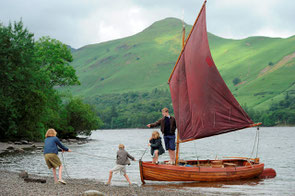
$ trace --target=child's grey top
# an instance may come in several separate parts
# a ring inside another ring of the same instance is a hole
[[[131,156],[128,152],[123,149],[119,149],[117,152],[117,159],[116,163],[119,165],[126,165],[128,164],[129,166],[130,162],[128,158],[133,159],[131,160],[135,160],[134,157]]]

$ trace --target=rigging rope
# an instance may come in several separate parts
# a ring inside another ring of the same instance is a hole
[[[99,156],[91,154],[86,153],[82,153],[74,151],[71,151],[78,154],[85,155],[98,158],[100,159],[103,158],[111,160],[116,160],[116,159],[103,156]],[[68,170],[67,172],[67,168],[66,164],[67,165],[65,160],[64,153],[63,151],[62,154],[62,159],[65,172],[68,178],[68,179],[72,179],[69,175]],[[146,152],[148,148],[147,147],[143,154],[141,158],[142,158],[145,153]],[[139,160],[134,160],[137,161]]]
[[[197,160],[198,167],[200,168],[199,158],[197,152],[196,148],[197,150],[196,146],[195,141],[194,139],[194,147]]]
[[[85,155],[92,157],[99,158],[99,159],[103,158],[111,160],[116,160],[116,159],[108,157],[103,156],[99,156],[91,154],[86,153],[82,153],[75,151],[71,151],[78,154]],[[67,165],[65,160],[64,153],[63,151],[62,154],[62,158],[65,172],[68,178],[68,179],[72,179],[69,175],[68,170],[67,172],[67,168],[66,164]],[[145,153],[146,152],[148,148],[147,147],[145,151],[144,152],[144,153],[141,158],[142,158]],[[139,160],[134,160],[137,161]]]
[[[63,154],[65,153],[63,151],[62,153],[62,158],[64,165],[65,172],[68,178],[68,179],[72,179],[69,175],[67,170],[66,163],[65,159]]]
[[[143,157],[149,147],[149,145],[145,150],[144,152],[139,160],[142,160]]]
[[[257,159],[258,155],[258,151],[259,141],[260,136],[259,138],[259,127],[257,127],[257,136],[258,134],[257,144],[256,157]]]
[[[197,153],[195,139],[194,142],[194,148],[196,157],[198,160],[198,156]]]
[[[86,153],[83,152],[83,153],[75,151],[72,152],[83,155],[86,155],[92,157],[93,157],[101,159],[102,158],[112,160],[116,160],[116,158],[112,158],[104,156],[98,155],[100,156]],[[147,149],[146,149],[144,153],[145,153]],[[136,160],[134,161],[139,161],[137,160]]]
[[[254,141],[253,148],[251,154],[250,158],[251,157],[255,156],[254,155],[255,148],[256,146],[256,159],[258,157],[258,153],[259,141],[259,127],[257,127],[257,129]]]
[[[75,151],[72,152],[83,155],[86,155],[92,157],[99,158],[99,159],[103,158],[111,160],[117,160],[114,158],[112,158],[99,155],[100,156],[97,155],[85,153],[83,151],[83,153]]]

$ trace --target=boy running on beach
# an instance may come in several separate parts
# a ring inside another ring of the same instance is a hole
[[[47,165],[50,170],[52,167],[54,179],[55,183],[60,183],[65,184],[67,183],[63,180],[62,179],[62,164],[58,156],[57,157],[58,151],[58,146],[64,151],[71,152],[71,150],[64,146],[57,137],[56,138],[57,132],[53,129],[48,129],[45,136],[44,151],[44,157]],[[59,167],[59,180],[57,180],[56,172],[56,168]]]
[[[119,150],[117,152],[116,164],[117,164],[114,168],[110,170],[109,174],[109,178],[107,183],[105,184],[110,185],[112,177],[113,172],[118,173],[118,172],[125,177],[129,184],[130,186],[131,184],[130,180],[126,172],[126,167],[127,163],[129,165],[130,163],[129,158],[135,161],[135,158],[133,157],[124,149],[126,147],[122,144],[119,144]]]

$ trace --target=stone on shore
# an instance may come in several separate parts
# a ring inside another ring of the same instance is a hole
[[[27,178],[28,178],[28,173],[25,171],[21,171],[21,173],[19,173],[19,177],[24,179]]]
[[[77,142],[77,139],[68,139],[68,142],[73,142],[73,143]]]
[[[30,143],[26,140],[21,140],[20,142],[23,144],[28,144]]]
[[[5,149],[10,150],[14,150],[15,149],[14,146],[10,145]]]
[[[11,153],[23,153],[24,151],[24,149],[16,147],[12,146],[14,145],[10,145],[6,148],[6,152]]]
[[[17,153],[24,153],[26,151],[24,149],[20,148],[16,148],[14,151]]]
[[[82,195],[83,196],[105,196],[105,194],[96,190],[87,190],[89,191],[85,191]]]

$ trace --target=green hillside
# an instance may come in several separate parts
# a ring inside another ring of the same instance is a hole
[[[82,85],[70,89],[74,95],[78,95],[88,99],[92,99],[98,96],[108,94],[132,92],[150,92],[154,89],[168,89],[167,81],[181,50],[182,24],[180,20],[173,18],[168,18],[163,20],[156,22],[138,34],[125,38],[102,43],[85,46],[73,52],[74,60],[72,64],[76,70]],[[260,109],[264,109],[274,102],[281,100],[284,96],[286,91],[295,93],[295,36],[285,39],[279,38],[257,37],[251,37],[240,40],[224,39],[209,33],[208,32],[209,42],[213,58],[223,78],[233,93],[241,104]],[[232,82],[234,78],[238,78],[242,81],[235,86]],[[186,29],[187,35],[192,27],[191,26],[187,25]]]
[[[170,18],[156,23],[143,31],[133,36],[122,39],[112,41],[99,44],[89,45],[79,49],[73,53],[74,59],[73,65],[77,72],[83,85],[73,89],[74,94],[82,95],[88,97],[108,93],[135,91],[143,91],[150,90],[154,88],[167,88],[167,82],[171,69],[174,65],[181,47],[181,27],[181,21]]]

